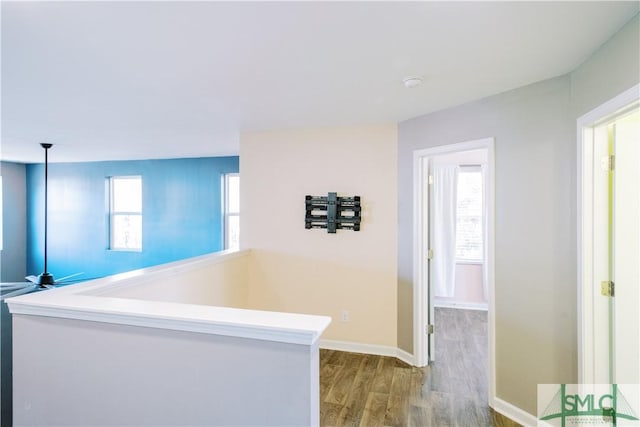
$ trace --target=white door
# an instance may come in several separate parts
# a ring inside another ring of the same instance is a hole
[[[582,190],[582,270],[582,335],[581,357],[582,363],[581,382],[607,384],[640,384],[640,275],[640,108],[636,103],[591,125],[585,126],[583,131]]]
[[[613,339],[614,349],[612,383],[623,384],[640,384],[640,108],[636,108],[616,119],[609,127],[615,157],[613,191],[613,266],[615,289],[613,309]]]

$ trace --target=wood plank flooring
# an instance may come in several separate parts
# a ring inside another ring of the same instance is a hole
[[[519,425],[488,408],[486,363],[487,359],[487,319],[485,311],[436,308],[435,314],[436,338],[436,361],[424,368],[412,367],[395,358],[327,350],[320,350],[320,393],[321,397],[320,426],[360,426],[364,427],[391,426],[439,427],[443,426],[479,426],[513,427]]]

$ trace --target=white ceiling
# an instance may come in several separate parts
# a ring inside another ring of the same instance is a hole
[[[638,2],[133,2],[2,2],[2,160],[38,163],[44,157],[39,142],[53,142],[50,161],[74,161],[215,156],[239,153],[239,132],[287,128],[341,126],[396,122],[573,71],[639,11]],[[422,76],[426,83],[411,90],[402,87],[403,77]]]

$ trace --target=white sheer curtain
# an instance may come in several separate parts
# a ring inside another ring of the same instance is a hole
[[[433,186],[432,211],[432,225],[431,232],[433,240],[434,257],[431,264],[434,296],[445,297],[453,297],[455,290],[456,244],[457,179],[457,166],[453,165],[438,166],[434,165],[432,169],[434,180]]]

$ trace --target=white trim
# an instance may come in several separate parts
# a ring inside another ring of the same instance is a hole
[[[484,260],[470,259],[456,259],[456,265],[482,265],[484,264]]]
[[[593,359],[588,356],[593,340],[589,332],[593,329],[587,325],[593,317],[591,301],[591,296],[589,292],[582,292],[593,282],[593,278],[582,273],[584,266],[589,264],[586,258],[590,258],[590,246],[591,236],[583,234],[587,214],[583,210],[583,195],[585,188],[583,164],[585,160],[584,139],[584,130],[590,127],[595,123],[615,113],[629,105],[640,100],[640,83],[620,94],[583,115],[577,119],[577,165],[576,169],[577,179],[576,221],[577,231],[577,281],[578,287],[577,291],[578,355],[578,383],[593,382],[593,367],[590,362],[586,362],[584,358]]]
[[[250,251],[225,251],[112,276],[83,283],[14,297],[6,300],[12,315],[33,315],[127,325],[228,336],[305,345],[315,344],[331,321],[330,317],[311,315],[251,310],[234,308],[117,297],[117,290],[129,289],[156,280],[175,280],[176,286],[189,285],[180,276],[198,269],[224,262],[248,255]]]
[[[13,302],[11,308],[11,315],[31,315],[115,324],[208,334],[305,345],[312,345],[319,337],[321,332],[315,333],[304,327],[297,329],[287,329],[282,325],[266,325],[259,319],[252,322],[244,322],[240,318],[250,310],[232,309],[235,313],[230,312],[214,313],[218,315],[210,319],[197,320],[193,319],[182,319],[172,313],[154,313],[132,314],[112,311],[98,312],[94,309],[82,310],[76,308],[54,307],[41,307]],[[209,307],[215,312],[220,307]],[[167,303],[162,303],[166,306],[177,304]],[[296,319],[291,319],[292,324]]]
[[[395,347],[389,346],[369,344],[353,342],[334,340],[320,339],[320,348],[323,349],[333,350],[349,352],[384,356],[395,357],[408,364],[414,367],[414,356],[401,349]]]
[[[423,234],[423,185],[424,181],[423,172],[423,159],[424,155],[422,150],[418,151],[414,151],[413,160],[413,190],[414,188],[413,205],[413,284],[413,352],[416,366],[422,367],[428,365],[428,356],[424,350],[426,337],[420,332],[424,331],[427,323],[424,308],[428,306],[427,295],[422,286],[417,285],[422,283],[423,271],[423,261],[425,258],[425,249],[421,243]]]
[[[222,205],[224,229],[223,232],[224,238],[223,236],[225,250],[231,250],[229,242],[230,236],[229,229],[230,223],[229,218],[236,216],[239,218],[240,214],[240,210],[236,211],[229,211],[229,184],[230,178],[235,177],[240,178],[240,173],[227,173],[223,174],[223,196]]]
[[[144,235],[143,234],[143,207],[144,199],[143,176],[140,174],[136,175],[116,175],[108,177],[109,187],[109,244],[108,251],[121,252],[142,252],[143,248]],[[115,245],[115,218],[118,216],[125,216],[123,215],[134,216],[139,216],[141,221],[140,240],[140,247],[121,247]],[[140,196],[140,211],[115,211],[115,197],[116,199],[115,182],[118,180],[135,180],[140,182],[141,191]]]
[[[415,362],[414,357],[413,355],[397,347],[396,352],[396,357],[402,361],[410,365],[415,366]]]
[[[499,398],[495,397],[491,406],[495,411],[526,427],[539,425],[539,421],[537,417],[505,401]]]
[[[413,156],[413,185],[414,191],[413,236],[417,236],[413,240],[413,336],[415,366],[425,366],[428,362],[424,351],[426,336],[423,332],[426,328],[425,313],[428,301],[423,282],[423,262],[425,258],[424,247],[421,240],[423,235],[423,214],[422,210],[423,202],[423,185],[425,181],[422,176],[423,162],[426,158],[441,154],[479,149],[487,149],[486,199],[487,203],[487,253],[488,325],[488,361],[487,372],[488,376],[489,404],[494,400],[496,387],[495,366],[495,317],[494,313],[495,301],[494,291],[495,287],[495,240],[495,201],[494,197],[495,185],[495,159],[494,138],[484,138],[476,140],[454,144],[433,147],[414,151]]]
[[[578,125],[578,132],[582,127],[586,127],[614,114],[618,111],[639,100],[640,98],[640,84],[637,84],[621,93],[608,101],[579,117],[577,121]],[[580,139],[580,134],[577,135]]]
[[[488,311],[488,303],[473,303],[450,301],[452,302],[446,301],[437,300],[433,303],[435,307],[448,308],[460,309],[471,310],[477,310]]]

